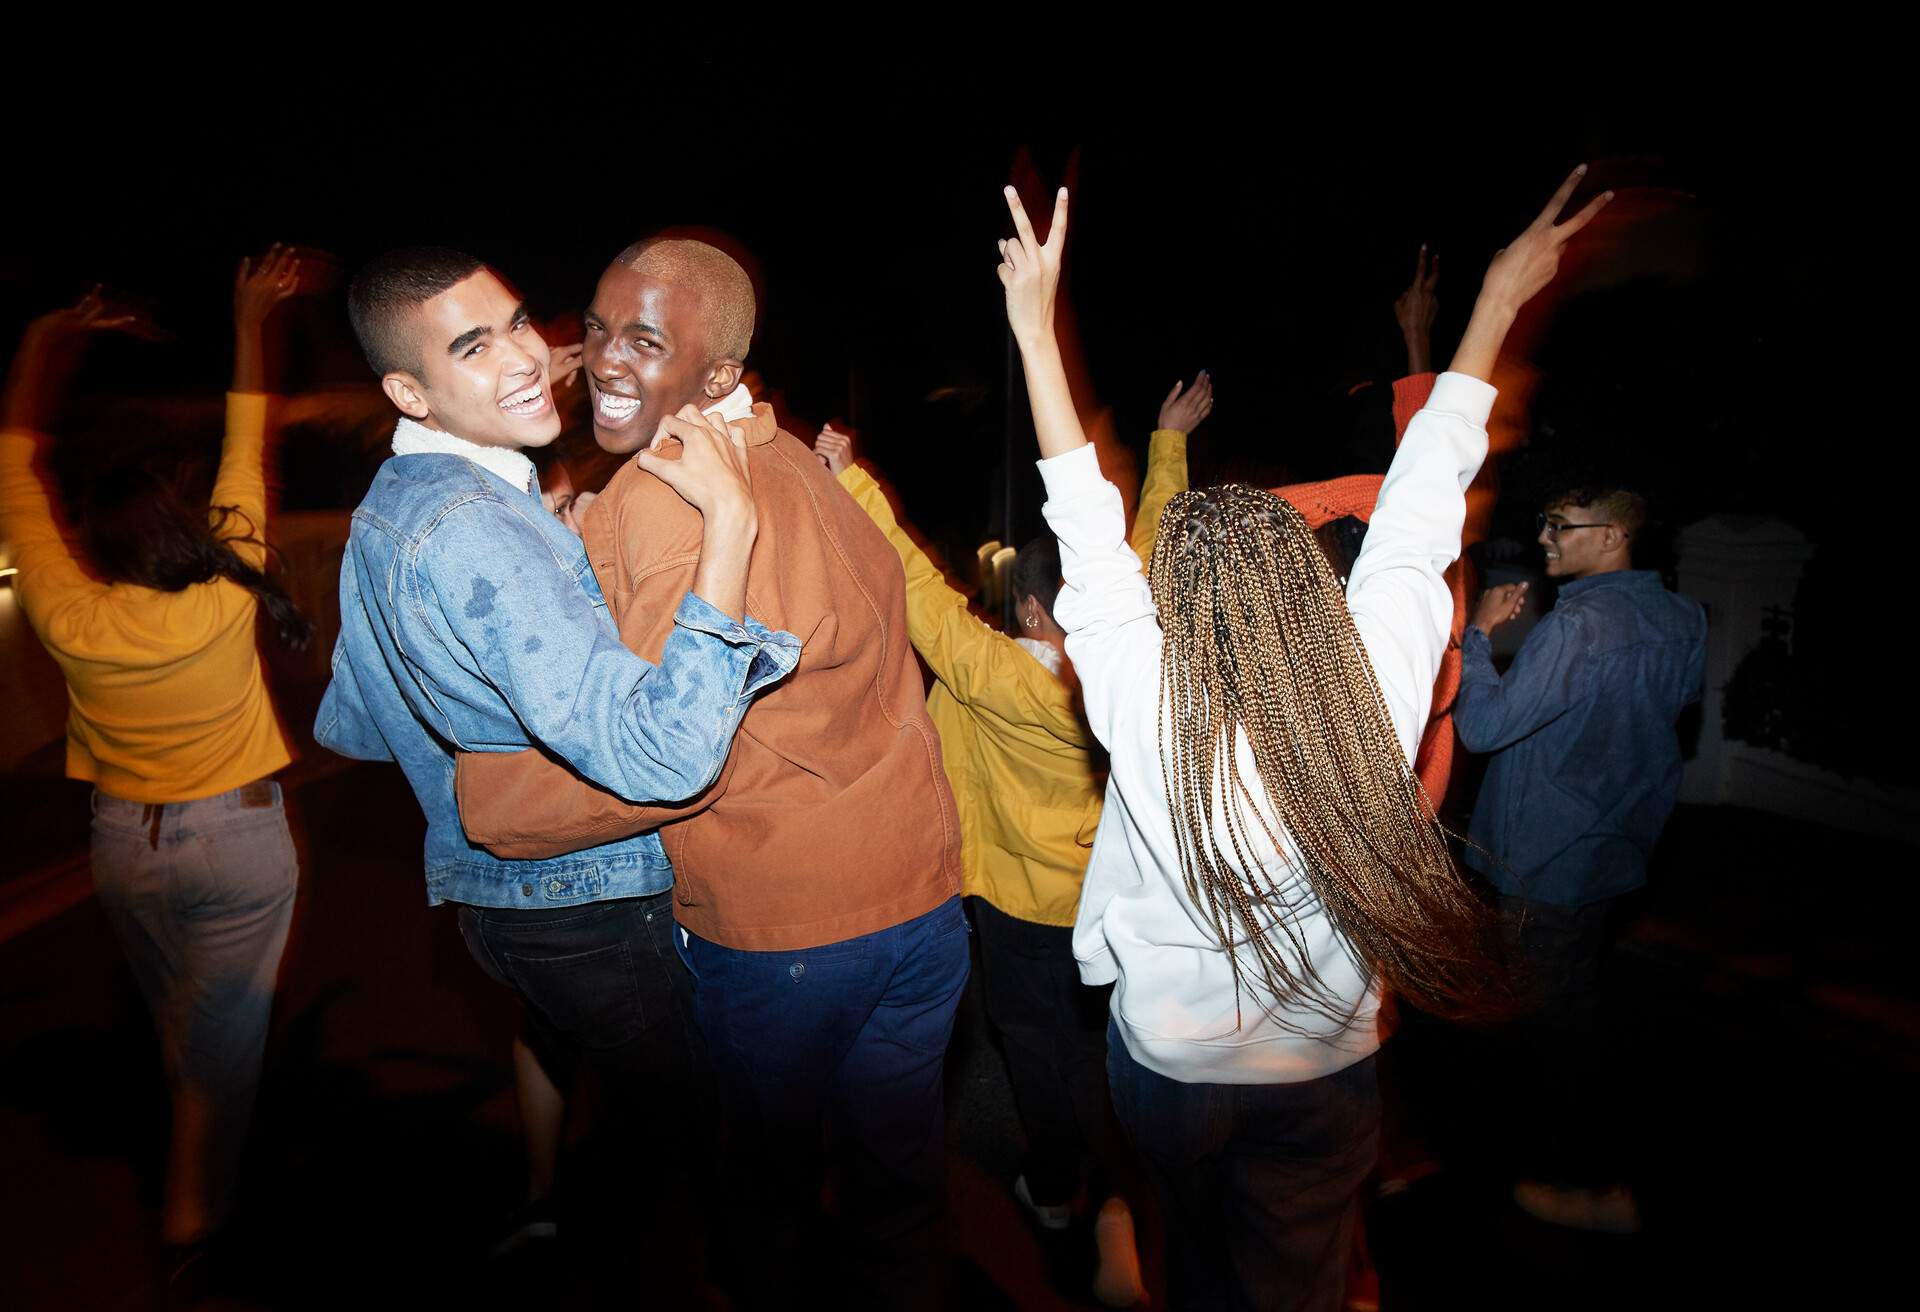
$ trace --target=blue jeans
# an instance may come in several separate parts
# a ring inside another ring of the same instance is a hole
[[[938,1301],[939,1211],[944,1185],[943,1064],[969,968],[968,927],[957,896],[910,922],[839,943],[782,953],[732,950],[681,930],[674,937],[693,978],[695,1013],[707,1044],[728,1126],[722,1173],[728,1205],[727,1226],[752,1306],[812,1305],[799,1270],[804,1226],[827,1167],[843,1269],[828,1276],[834,1306],[906,1307]],[[831,1153],[822,1152],[823,1130],[831,1141]]]
[[[1376,1159],[1380,1113],[1375,1056],[1319,1079],[1287,1085],[1185,1084],[1140,1066],[1110,1021],[1107,1065],[1116,1111],[1137,1147],[1160,1199],[1166,1226],[1170,1306],[1176,1312],[1272,1311],[1341,1308],[1359,1189]]]
[[[183,1208],[217,1228],[228,1214],[257,1091],[278,969],[289,931],[298,877],[297,859],[278,784],[265,779],[211,798],[155,806],[94,793],[90,859],[97,896],[157,1022],[174,1108],[173,1150],[168,1169],[168,1211]]]

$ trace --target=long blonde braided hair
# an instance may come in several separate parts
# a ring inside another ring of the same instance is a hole
[[[1237,1009],[1245,978],[1237,940],[1247,946],[1268,994],[1343,1023],[1348,1011],[1319,978],[1294,915],[1315,893],[1360,959],[1398,993],[1435,1014],[1465,1019],[1498,1012],[1506,989],[1491,946],[1489,910],[1455,866],[1431,804],[1405,759],[1379,686],[1340,587],[1306,522],[1288,502],[1261,489],[1231,484],[1177,495],[1164,508],[1149,573],[1164,638],[1158,739],[1166,792],[1188,895],[1206,912],[1233,965]],[[1268,870],[1258,853],[1287,851],[1290,837],[1299,868]],[[1242,778],[1235,743],[1244,731],[1259,778]],[[1286,831],[1274,833],[1257,789]]]

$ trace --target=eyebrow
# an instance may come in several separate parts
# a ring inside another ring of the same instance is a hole
[[[667,332],[653,324],[642,321],[627,322],[622,328],[621,332],[638,332],[652,335],[665,340],[669,340]]]
[[[491,336],[493,332],[492,327],[483,325],[470,328],[452,340],[447,349],[447,353],[451,356],[460,354],[473,344]],[[529,317],[526,302],[517,306],[509,318],[509,326],[516,324]]]

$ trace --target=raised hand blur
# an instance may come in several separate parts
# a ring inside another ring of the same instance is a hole
[[[151,342],[164,336],[139,310],[110,298],[98,284],[72,305],[48,312],[31,321],[22,335],[7,381],[4,421],[9,428],[48,432],[61,395],[78,366],[86,343],[95,334],[109,332],[128,334]]]
[[[855,441],[852,434],[840,432],[829,424],[821,429],[814,442],[814,452],[830,473],[837,476],[856,462]]]
[[[1185,387],[1177,380],[1159,408],[1156,428],[1162,430],[1171,430],[1190,434],[1210,414],[1213,404],[1213,392],[1210,374],[1204,369],[1198,373],[1191,387]]]
[[[250,257],[241,259],[236,272],[234,296],[234,314],[237,329],[257,331],[277,307],[300,292],[300,259],[292,247],[277,243],[257,259]]]
[[[1431,371],[1431,335],[1438,308],[1436,291],[1440,259],[1423,244],[1418,255],[1413,281],[1395,301],[1394,309],[1408,352],[1408,374],[1421,374]]]
[[[234,295],[235,350],[232,391],[263,394],[267,389],[263,327],[276,308],[300,292],[300,259],[292,247],[277,243],[258,259],[242,258],[236,271]]]
[[[550,347],[549,372],[550,386],[555,389],[569,388],[576,382],[582,371],[584,347],[583,343]]]

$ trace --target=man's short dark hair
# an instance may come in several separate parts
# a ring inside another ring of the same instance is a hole
[[[1635,538],[1646,526],[1650,516],[1650,508],[1647,496],[1626,486],[1607,483],[1594,483],[1565,488],[1547,497],[1542,504],[1543,511],[1565,506],[1577,506],[1603,514],[1608,522],[1617,525],[1629,539]]]
[[[444,247],[421,246],[392,250],[369,261],[354,278],[348,291],[348,311],[354,332],[373,371],[380,376],[395,371],[419,372],[422,364],[416,347],[399,328],[407,313],[485,269],[484,263],[472,256]]]

